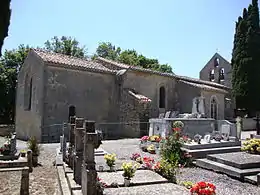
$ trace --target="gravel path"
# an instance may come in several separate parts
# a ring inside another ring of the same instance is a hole
[[[214,183],[216,186],[218,195],[256,195],[260,194],[260,188],[256,186],[246,183],[241,182],[233,179],[225,175],[206,170],[199,168],[196,167],[192,168],[186,168],[182,169],[181,174],[177,175],[177,178],[179,182],[185,181],[189,181],[193,182],[206,181]],[[137,152],[144,156],[151,156],[155,159],[161,158],[157,155],[154,155],[147,153],[142,152],[138,147],[139,139],[123,139],[121,140],[117,140],[103,141],[102,148],[109,153],[115,153],[119,159],[124,159],[126,160],[130,158],[131,154]]]
[[[58,195],[59,193],[58,189],[57,172],[55,166],[53,166],[53,162],[55,159],[55,151],[59,144],[43,144],[41,153],[39,157],[39,162],[42,166],[35,167],[29,177],[30,179],[30,195]],[[4,173],[0,173],[0,195],[20,195],[20,188],[21,172],[6,172]],[[26,147],[26,143],[18,140],[17,145],[18,151]],[[3,139],[1,136],[0,138],[2,141]]]

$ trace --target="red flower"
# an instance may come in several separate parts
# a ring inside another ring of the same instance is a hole
[[[148,141],[149,140],[149,136],[143,136],[141,139],[141,141]]]
[[[206,188],[207,186],[206,182],[199,182],[198,185],[202,188]]]
[[[173,131],[177,132],[181,131],[181,128],[177,127],[176,127],[172,129],[174,130]]]

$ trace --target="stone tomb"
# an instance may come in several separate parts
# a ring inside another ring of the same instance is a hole
[[[260,155],[251,154],[244,152],[235,152],[233,153],[227,153],[208,155],[207,158],[201,159],[197,159],[196,162],[196,166],[198,166],[207,169],[212,170],[223,173],[229,176],[234,177],[241,180],[247,181],[254,184],[260,184]]]

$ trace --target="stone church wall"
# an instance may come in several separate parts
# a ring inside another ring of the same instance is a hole
[[[128,71],[127,74],[126,78],[125,78],[123,87],[126,88],[134,89],[136,92],[148,97],[148,98],[152,99],[151,106],[151,117],[157,117],[159,116],[159,112],[163,112],[169,110],[174,110],[176,105],[175,87],[175,83],[176,83],[175,79],[171,77],[162,76],[144,72],[132,71]],[[163,109],[159,110],[159,90],[161,86],[165,87],[165,101],[166,101],[165,105],[165,109]]]
[[[36,136],[37,140],[41,140],[41,130],[42,120],[43,114],[42,116],[43,90],[43,86],[44,64],[34,53],[30,52],[23,65],[19,73],[18,78],[18,82],[16,96],[16,112],[15,129],[17,133],[17,137],[21,139],[27,140],[31,136]],[[29,111],[25,106],[25,98],[29,98],[29,94],[25,95],[25,80],[27,74],[30,81],[31,78],[32,80],[31,106],[31,108]]]
[[[191,113],[192,111],[193,98],[198,97],[201,95],[201,89],[194,87],[185,83],[179,82],[178,81],[177,86],[178,100],[178,111],[181,113]]]
[[[77,117],[82,117],[88,120],[95,120],[98,128],[99,127],[98,123],[104,123],[118,120],[117,119],[116,100],[115,76],[111,74],[72,70],[48,66],[46,70],[46,79],[44,103],[44,120],[43,135],[44,139],[52,139],[52,136],[58,136],[60,129],[50,128],[53,124],[60,124],[68,121],[69,115],[69,107],[74,105]],[[108,125],[103,126],[103,130],[109,128]]]

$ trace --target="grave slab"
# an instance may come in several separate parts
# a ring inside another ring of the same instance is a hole
[[[203,143],[203,140],[201,144],[189,143],[191,144],[185,143],[183,146],[183,148],[186,148],[191,150],[202,149],[216,148],[227,147],[241,146],[241,141],[223,141],[219,142],[211,140],[213,141],[210,143]]]
[[[175,184],[170,183],[166,183],[164,184],[156,184],[152,185],[136,186],[131,187],[111,188],[105,188],[104,193],[106,195],[146,195],[153,194],[172,195],[188,195],[190,194],[188,190],[181,186],[179,186]]]
[[[235,152],[231,153],[227,153],[208,155],[207,159],[208,158],[210,160],[221,163],[231,166],[241,169],[258,168],[260,168],[260,155],[250,154],[246,152]]]
[[[153,184],[168,183],[167,179],[164,178],[158,174],[152,171],[148,170],[137,170],[134,177],[131,180],[131,184],[136,185],[144,185]],[[122,176],[123,172],[124,171],[118,171],[116,172],[98,172],[98,176],[102,179],[101,180],[109,185],[112,183],[116,183],[120,186],[123,186],[124,182],[124,177]]]

